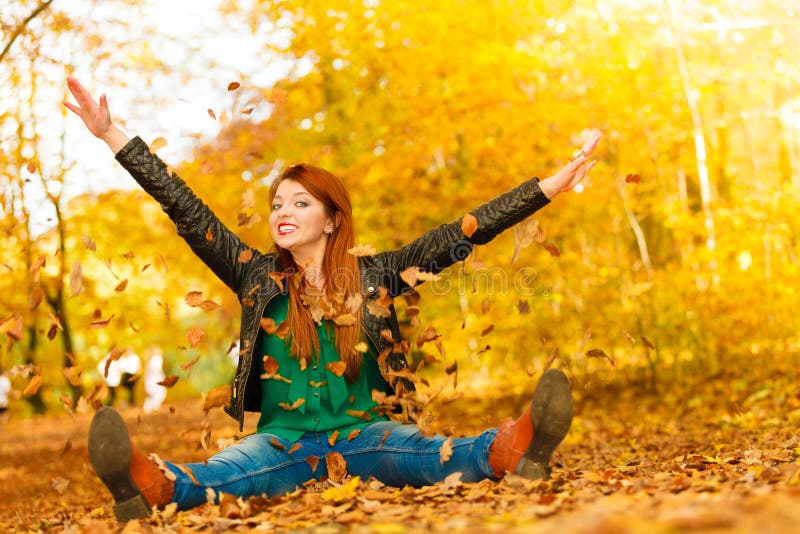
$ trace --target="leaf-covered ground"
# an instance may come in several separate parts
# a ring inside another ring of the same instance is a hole
[[[565,532],[796,532],[800,521],[800,441],[796,435],[800,418],[800,389],[797,371],[783,371],[757,379],[722,377],[677,389],[617,388],[575,384],[576,416],[573,429],[556,456],[552,480],[533,482],[511,476],[498,483],[465,484],[454,478],[436,486],[421,488],[388,488],[377,482],[346,478],[340,485],[325,481],[275,499],[230,500],[222,505],[205,505],[185,513],[166,510],[150,518],[122,525],[113,520],[110,495],[91,471],[85,448],[90,414],[10,421],[0,439],[0,531],[133,532],[241,531],[252,530],[335,532],[476,531]],[[122,411],[138,446],[176,461],[199,461],[211,454],[200,445],[205,437],[212,453],[218,440],[235,436],[232,421],[217,409],[205,417],[197,400],[170,403],[157,413],[144,416],[136,408]],[[462,399],[439,406],[437,426],[443,431],[455,429],[457,435],[477,432],[521,408],[525,397],[490,398],[465,386]]]

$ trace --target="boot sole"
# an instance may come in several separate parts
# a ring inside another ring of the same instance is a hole
[[[533,425],[533,439],[517,466],[514,472],[519,475],[530,479],[548,479],[550,472],[550,458],[557,447],[563,440],[570,428],[573,416],[573,403],[569,382],[566,376],[561,370],[551,369],[544,373],[538,383],[531,402],[531,418]]]
[[[95,472],[112,494],[115,501],[114,512],[119,521],[126,521],[137,518],[146,517],[151,514],[151,508],[146,499],[133,480],[130,474],[130,463],[132,452],[132,446],[127,429],[120,415],[111,407],[102,407],[94,416],[89,430],[88,451],[90,462]]]

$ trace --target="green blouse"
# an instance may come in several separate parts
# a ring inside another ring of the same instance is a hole
[[[335,344],[333,323],[325,319],[317,328],[320,350],[319,358],[312,359],[305,370],[301,370],[298,361],[291,356],[286,341],[273,334],[261,333],[260,354],[262,362],[267,355],[277,362],[277,371],[267,374],[262,363],[261,391],[262,395],[261,414],[257,427],[257,433],[271,433],[293,442],[297,441],[305,432],[326,432],[329,436],[337,429],[342,439],[350,432],[374,422],[389,420],[386,416],[376,414],[372,409],[378,405],[372,399],[372,389],[387,392],[387,386],[380,373],[375,356],[375,348],[369,343],[369,352],[365,353],[358,379],[352,384],[343,376],[337,376],[326,368],[327,364],[340,361]],[[281,293],[272,299],[265,310],[264,316],[273,319],[278,325],[286,319],[288,308],[288,295]],[[299,405],[299,399],[305,400]]]

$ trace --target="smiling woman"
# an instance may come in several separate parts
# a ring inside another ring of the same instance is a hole
[[[578,185],[595,163],[587,161],[600,140],[597,131],[562,170],[540,182],[534,177],[451,223],[439,226],[399,249],[356,257],[351,202],[340,180],[328,171],[305,163],[287,168],[273,184],[270,193],[270,229],[276,249],[265,254],[240,241],[138,137],[131,139],[113,124],[104,94],[98,102],[73,78],[67,83],[78,104],[64,104],[82,119],[87,128],[108,145],[142,188],[160,202],[193,252],[238,296],[242,306],[240,359],[227,412],[243,425],[244,411],[261,412],[256,432],[201,463],[185,465],[158,461],[134,448],[120,415],[109,407],[97,411],[90,429],[88,450],[92,466],[115,498],[115,513],[121,521],[148,515],[153,507],[175,502],[183,510],[226,492],[237,496],[276,495],[295,489],[312,478],[329,477],[338,482],[345,472],[399,487],[429,485],[459,471],[464,481],[502,478],[507,471],[531,478],[548,478],[552,453],[565,436],[573,420],[570,386],[563,372],[552,369],[543,374],[525,411],[519,418],[475,436],[456,439],[424,435],[413,423],[415,394],[406,355],[411,346],[402,339],[392,299],[417,285],[408,272],[436,273],[465,257],[464,252],[488,241],[549,203],[551,198]]]

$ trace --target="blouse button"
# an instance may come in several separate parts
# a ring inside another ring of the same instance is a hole
[[[319,393],[318,392],[314,392],[314,397],[318,397],[319,395]]]
[[[318,368],[317,364],[316,366],[315,364],[312,369],[316,371]]]

